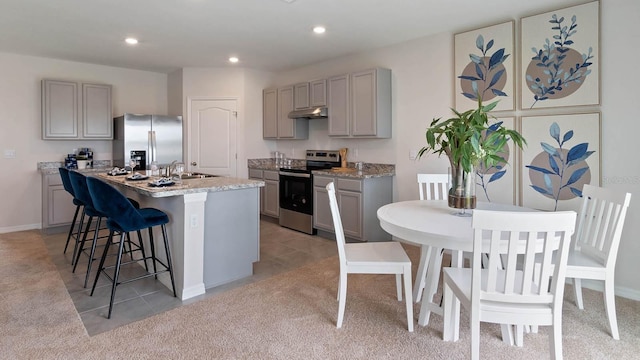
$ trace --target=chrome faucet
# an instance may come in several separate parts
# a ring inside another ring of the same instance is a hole
[[[170,164],[166,169],[166,176],[170,178],[175,170],[175,165],[178,161],[177,160],[173,160]]]

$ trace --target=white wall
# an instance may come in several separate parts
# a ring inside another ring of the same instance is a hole
[[[0,183],[3,192],[0,204],[0,232],[6,232],[41,227],[41,177],[36,168],[37,161],[63,161],[66,154],[79,147],[90,147],[95,149],[95,159],[102,160],[111,159],[111,141],[45,141],[41,139],[40,93],[41,79],[47,78],[105,83],[113,86],[112,100],[114,116],[127,112],[146,113],[167,113],[167,76],[164,74],[34,57],[0,53],[0,125],[0,151],[7,149],[16,149],[16,159],[0,158]]]
[[[264,72],[239,68],[232,69],[228,68],[184,68],[182,74],[183,118],[185,122],[185,131],[187,131],[190,121],[187,117],[188,99],[203,97],[222,98],[229,97],[238,99],[237,134],[237,176],[243,178],[248,177],[247,163],[248,153],[252,158],[269,156],[270,147],[274,147],[273,141],[262,141],[262,90],[270,80],[271,74]],[[189,147],[188,143],[184,146]]]
[[[514,19],[519,23],[520,17],[533,14],[511,14],[507,16],[503,14],[495,19],[483,19],[483,23],[471,24],[465,29],[452,29],[448,32],[369,52],[317,64],[277,75],[269,86],[280,86],[378,66],[392,69],[393,103],[393,138],[385,140],[351,140],[329,139],[327,135],[327,120],[315,120],[311,122],[309,139],[301,141],[277,141],[277,149],[297,158],[302,158],[304,149],[348,147],[352,151],[357,148],[362,162],[396,163],[394,201],[418,198],[414,176],[418,172],[447,172],[447,162],[432,155],[417,161],[409,160],[409,151],[419,149],[425,144],[424,132],[432,118],[451,115],[449,108],[453,106],[453,33]],[[616,275],[617,293],[624,296],[640,299],[640,279],[637,275],[637,259],[640,255],[640,242],[636,240],[640,225],[640,166],[633,145],[640,130],[634,107],[638,93],[636,85],[640,83],[640,73],[632,70],[634,61],[640,56],[640,49],[635,45],[640,39],[640,29],[634,16],[640,12],[640,2],[636,0],[601,1],[601,36],[602,150],[602,186],[616,188],[633,193],[620,249]],[[551,10],[546,8],[539,12]]]

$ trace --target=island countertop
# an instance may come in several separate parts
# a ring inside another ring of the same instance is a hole
[[[215,177],[199,179],[186,179],[182,180],[182,184],[175,184],[171,186],[163,187],[154,187],[149,185],[149,179],[145,180],[127,180],[128,175],[116,176],[111,176],[104,173],[98,173],[93,175],[111,183],[123,185],[132,190],[140,194],[156,198],[167,197],[206,192],[213,192],[233,190],[257,187],[264,187],[264,181],[229,177]]]

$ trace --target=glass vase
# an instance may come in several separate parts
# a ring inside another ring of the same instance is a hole
[[[449,169],[449,182],[451,185],[448,196],[448,206],[455,209],[459,209],[453,214],[460,216],[471,216],[471,212],[465,211],[468,209],[473,209],[476,207],[475,180],[476,173],[473,165],[470,172],[465,172],[461,164],[457,166]]]

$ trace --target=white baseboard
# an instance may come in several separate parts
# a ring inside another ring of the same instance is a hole
[[[22,231],[38,229],[41,229],[41,225],[42,224],[39,223],[35,224],[30,224],[14,226],[6,227],[0,227],[0,234],[15,232]]]
[[[637,301],[640,301],[640,291],[638,290],[620,286],[615,286],[615,295],[621,297]],[[604,290],[604,281],[588,280],[582,280],[582,287],[601,292],[605,291]],[[570,278],[566,281],[572,283]],[[572,295],[574,290],[571,290]]]

